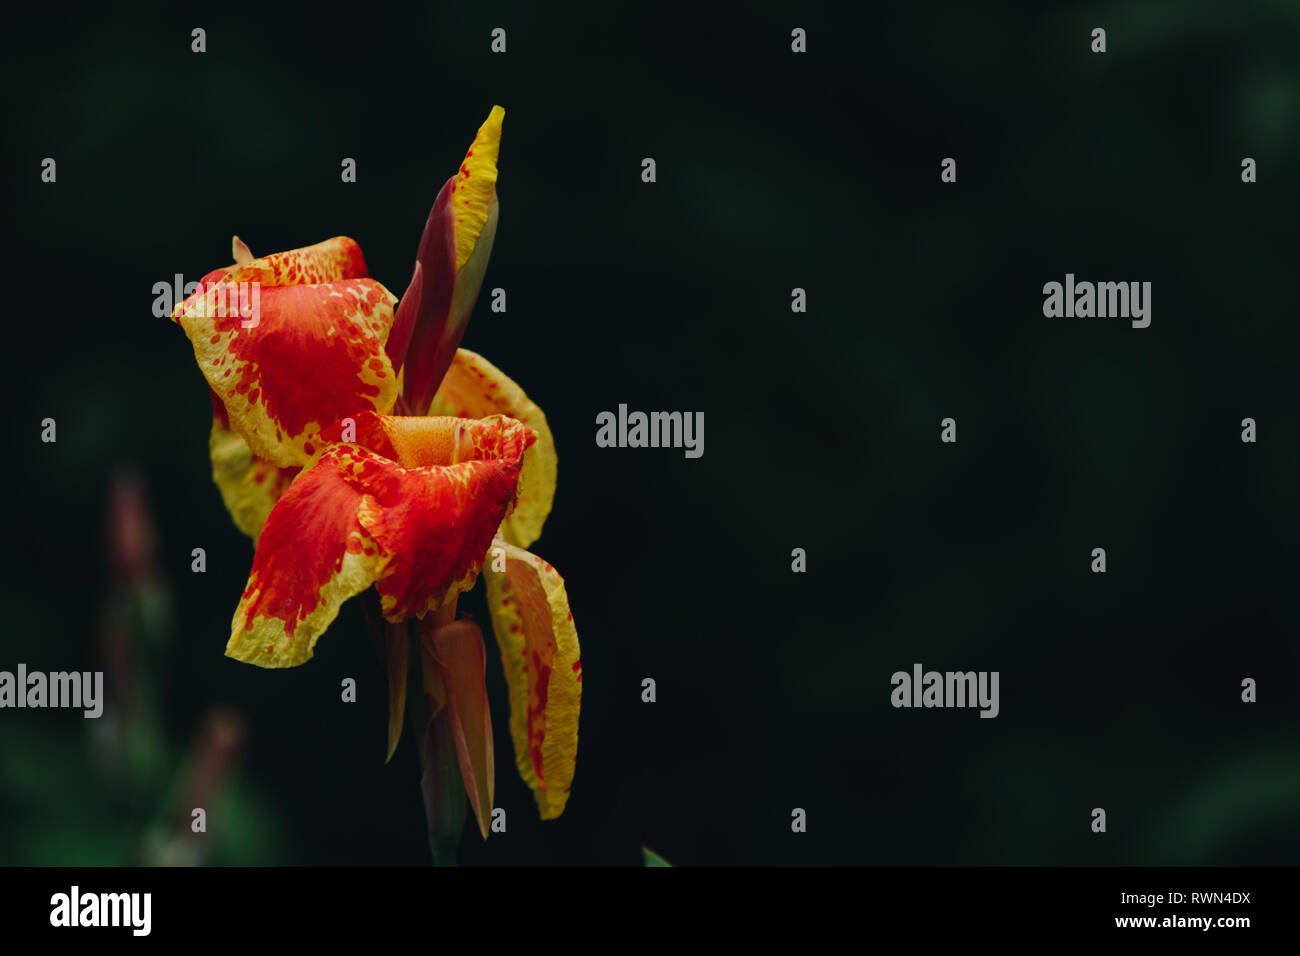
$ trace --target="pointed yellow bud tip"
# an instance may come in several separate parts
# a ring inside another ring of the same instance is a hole
[[[232,236],[232,257],[235,263],[241,266],[250,262],[255,258],[250,249],[238,236]]]
[[[494,105],[488,117],[479,129],[454,180],[452,201],[454,220],[456,267],[458,272],[470,257],[486,224],[497,178],[497,165],[504,112],[502,107]]]

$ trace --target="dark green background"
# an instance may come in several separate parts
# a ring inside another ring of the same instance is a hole
[[[430,205],[493,103],[505,106],[498,235],[485,286],[508,290],[506,315],[480,305],[464,341],[514,377],[547,412],[560,455],[558,496],[537,551],[564,573],[583,647],[584,695],[577,775],[563,819],[543,824],[513,766],[499,658],[488,658],[506,835],[463,843],[464,864],[638,864],[644,842],[677,864],[1294,864],[1300,847],[1300,738],[1294,610],[1298,420],[1294,275],[1300,106],[1300,4],[1188,2],[1042,6],[914,3],[832,9],[784,1],[719,11],[692,4],[592,5],[573,11],[522,3],[176,10],[159,2],[72,13],[51,4],[8,17],[5,65],[7,491],[0,668],[96,669],[100,610],[108,590],[103,547],[107,484],[115,466],[135,464],[148,480],[177,621],[163,698],[166,729],[180,751],[215,702],[242,711],[249,727],[238,778],[255,794],[259,823],[224,862],[418,864],[427,860],[412,738],[384,767],[385,678],[351,601],[301,669],[268,673],[221,656],[252,555],[209,480],[207,391],[182,330],[151,314],[153,284],[226,264],[233,232],[261,255],[348,234],[361,243],[372,275],[400,294]],[[66,712],[0,711],[0,863],[114,862],[124,841],[83,754],[87,720]],[[1001,671],[1001,715],[891,709],[889,675],[920,661],[928,668]],[[618,407],[705,412],[705,454],[594,447],[595,414]],[[1043,318],[1041,286],[1070,272],[1082,279],[1152,281],[1153,322]],[[959,444],[938,442],[942,417],[958,419]],[[944,156],[959,160],[958,184],[939,183]],[[1240,182],[1241,157],[1259,161],[1259,183]],[[342,678],[358,679],[359,703],[339,702]],[[1108,53],[1089,52],[1092,27],[1108,29]],[[1259,680],[1259,703],[1239,701],[1244,676]],[[792,27],[808,30],[808,54],[790,53]],[[794,286],[808,289],[808,314],[790,314]],[[1244,416],[1259,421],[1258,444],[1238,440]],[[190,573],[191,548],[207,548],[208,573]],[[808,573],[790,573],[791,548],[807,548]],[[508,30],[508,54],[488,52],[495,26]],[[1088,572],[1096,546],[1108,549],[1109,573]],[[358,183],[340,183],[341,158],[357,159]],[[45,416],[58,420],[58,444],[38,441]],[[57,184],[39,182],[44,156],[57,158]],[[808,810],[808,833],[791,833],[791,808]],[[189,52],[194,26],[207,29],[207,53]],[[642,678],[657,680],[658,703],[640,702]],[[1089,832],[1096,806],[1108,810],[1108,833]],[[640,182],[644,156],[657,160],[658,182]],[[480,591],[464,607],[485,620]]]

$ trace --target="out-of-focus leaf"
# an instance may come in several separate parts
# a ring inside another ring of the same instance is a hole
[[[665,859],[654,851],[643,845],[643,856],[644,866],[649,867],[671,867],[672,865]]]

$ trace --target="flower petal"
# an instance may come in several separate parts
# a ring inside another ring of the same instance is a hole
[[[481,630],[472,620],[463,619],[439,626],[434,615],[419,622],[421,639],[439,667],[462,778],[483,839],[487,839],[494,798],[494,748],[489,705],[485,682],[485,652]]]
[[[400,374],[409,347],[412,334],[421,309],[423,284],[422,267],[420,262],[417,258],[411,279],[395,310],[394,320],[386,344],[385,349],[393,368],[399,372],[399,386]]]
[[[332,444],[314,465],[295,480],[273,508],[260,537],[249,580],[233,621],[227,655],[265,667],[294,666],[310,658],[317,638],[334,619],[342,602],[375,583],[386,619],[395,622],[421,616],[473,585],[493,535],[512,502],[523,453],[533,434],[519,422],[500,417],[482,422],[464,421],[457,425],[474,455],[498,456],[410,468],[358,445]],[[379,434],[380,425],[366,418],[366,429]]]
[[[377,588],[389,621],[421,616],[474,585],[490,543],[514,498],[523,452],[531,441],[531,434],[522,424],[506,418],[486,423],[463,422],[473,441],[499,456],[409,469],[398,466],[370,476],[360,518],[362,525],[389,560]]]
[[[301,469],[297,467],[280,468],[253,454],[242,437],[231,429],[228,417],[219,398],[213,392],[214,419],[209,441],[213,479],[236,526],[256,541],[274,505]]]
[[[392,360],[401,359],[401,370],[404,377],[403,396],[417,414],[423,414],[437,385],[438,366],[448,361],[460,339],[447,327],[455,283],[455,252],[454,221],[451,205],[454,179],[449,179],[438,193],[429,215],[417,250],[418,294],[409,288],[404,297],[407,301],[399,310],[400,321],[395,320]],[[456,338],[449,351],[445,340],[450,336]]]
[[[241,252],[247,252],[247,246],[237,237],[232,238],[232,252],[241,261],[210,271],[199,280],[199,288],[173,310],[172,321],[178,321],[181,315],[196,310],[208,291],[220,283],[235,270],[240,270],[238,281],[257,282],[262,286],[279,286],[303,284],[317,284],[352,278],[367,278],[368,272],[359,245],[349,237],[336,237],[308,247],[276,253],[262,258],[244,258]]]
[[[476,459],[519,459],[536,439],[523,423],[500,415],[491,415],[480,420],[450,416],[393,416],[364,412],[351,418],[353,435],[348,439],[343,420],[322,430],[319,437],[327,444],[349,441],[412,468],[451,464]]]
[[[235,261],[236,265],[244,265],[252,261],[256,258],[252,253],[247,244],[237,236],[232,236],[232,256]]]
[[[453,201],[455,212],[455,267],[458,273],[469,259],[484,232],[497,180],[497,167],[504,111],[501,106],[494,106],[479,130],[455,178]]]
[[[390,761],[400,740],[404,721],[407,684],[408,652],[409,645],[406,624],[382,621],[389,689],[389,708],[388,741],[385,763]]]
[[[401,738],[405,716],[408,673],[408,655],[409,637],[406,622],[395,624],[383,619],[378,598],[374,592],[368,591],[362,596],[367,630],[387,673],[389,710],[387,745],[385,764],[390,761]]]
[[[402,310],[392,357],[404,356],[404,397],[414,414],[424,414],[463,337],[491,255],[500,210],[495,191],[501,124],[505,111],[495,106],[468,152],[459,172],[445,183],[434,202],[418,247],[417,258],[421,274],[420,294],[410,307]]]
[[[457,849],[463,829],[467,802],[466,790],[459,768],[460,760],[440,669],[434,661],[431,651],[422,640],[419,645],[423,678],[426,716],[421,731],[422,772],[421,783],[432,861],[435,866],[455,864]]]
[[[257,281],[263,286],[285,286],[323,284],[345,279],[366,278],[369,274],[359,245],[349,237],[338,236],[311,246],[286,251],[255,259],[238,267],[238,281]]]
[[[550,564],[498,537],[493,543],[493,552],[484,568],[488,599],[510,695],[511,727],[519,773],[534,792],[542,820],[558,817],[564,809],[575,770],[581,690],[581,661],[577,635],[562,578]],[[498,546],[504,550],[504,572],[498,559]]]
[[[525,549],[539,538],[553,501],[556,484],[557,458],[554,441],[545,416],[516,383],[479,354],[459,348],[430,407],[431,414],[475,418],[499,414],[521,421],[537,434],[537,441],[525,454],[520,476],[516,505],[503,524],[501,532],[508,542]]]
[[[364,277],[364,264],[354,242],[340,238],[317,246],[281,253],[205,277],[203,286],[173,312],[191,340],[201,370],[227,410],[232,425],[256,455],[282,467],[309,464],[315,457],[314,435],[323,426],[366,409],[391,410],[397,394],[396,380],[383,346],[392,323],[394,296],[378,282]]]
[[[328,451],[317,465],[303,472],[276,503],[259,538],[248,582],[232,622],[232,634],[225,651],[228,656],[263,667],[286,667],[300,664],[311,658],[317,638],[331,624],[344,600],[370,587],[384,561],[357,518],[366,492],[350,479],[350,471],[362,452],[342,446]]]

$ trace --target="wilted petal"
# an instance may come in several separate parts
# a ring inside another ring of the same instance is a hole
[[[365,492],[351,478],[351,469],[364,452],[339,447],[326,453],[318,464],[301,474],[274,506],[259,539],[247,585],[232,622],[232,633],[225,652],[236,659],[265,667],[295,666],[311,658],[317,637],[331,624],[344,600],[367,589],[375,580],[384,560],[358,520]]]

